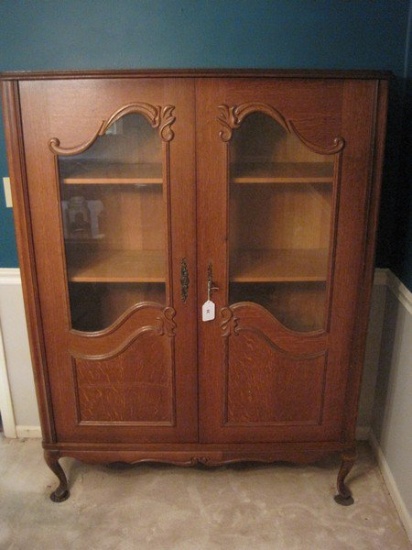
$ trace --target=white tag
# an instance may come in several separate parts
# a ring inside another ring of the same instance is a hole
[[[208,300],[203,304],[202,309],[202,320],[205,322],[210,321],[215,319],[215,303],[210,300]]]

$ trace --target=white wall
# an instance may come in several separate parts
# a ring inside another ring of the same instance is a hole
[[[40,437],[39,418],[35,394],[33,377],[25,318],[20,274],[18,269],[0,269],[0,323],[3,345],[3,349],[0,353],[0,382],[2,386],[0,408],[3,419],[7,421],[10,415],[9,405],[7,401],[7,390],[4,386],[8,382],[9,386],[8,391],[11,396],[12,412],[16,425],[17,436],[24,437],[32,435]],[[8,429],[8,425],[4,422],[5,434],[9,436],[13,435]]]
[[[380,358],[372,421],[372,441],[376,450],[381,469],[410,539],[412,540],[412,293],[393,275],[389,273],[387,298],[385,309]]]

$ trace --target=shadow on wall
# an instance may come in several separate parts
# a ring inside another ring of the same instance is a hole
[[[398,356],[400,348],[399,337],[403,332],[405,322],[402,305],[396,298],[388,288],[386,302],[379,363],[379,368],[373,415],[373,420],[372,425],[374,433],[380,443],[383,443],[382,439],[385,438],[385,427],[388,411],[393,400],[392,392],[395,381],[398,377],[397,371],[399,364],[399,358]]]
[[[403,80],[403,104],[400,151],[399,156],[400,163],[399,170],[399,177],[397,183],[397,199],[394,212],[394,233],[392,241],[395,245],[392,261],[393,269],[409,289],[412,290],[412,79]]]
[[[412,402],[410,398],[412,391],[412,374],[410,359],[412,355],[412,305],[408,292],[400,288],[400,296],[395,296],[389,289],[387,295],[380,359],[372,428],[384,457],[389,470],[405,507],[405,517],[412,518],[412,479],[410,475],[410,457],[412,453],[411,425],[412,411]]]

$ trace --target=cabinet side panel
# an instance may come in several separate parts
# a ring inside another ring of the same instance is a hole
[[[12,183],[13,211],[19,259],[22,281],[22,286],[33,370],[43,438],[45,443],[51,443],[56,440],[53,414],[51,405],[49,380],[47,374],[42,319],[39,300],[37,277],[34,255],[32,235],[32,227],[27,186],[27,178],[19,98],[19,84],[14,81],[2,81],[1,86],[4,122],[9,172]]]
[[[355,435],[360,389],[364,364],[366,341],[368,329],[371,298],[373,285],[374,267],[381,187],[387,118],[388,98],[388,81],[384,80],[375,82],[374,107],[374,117],[371,135],[369,156],[370,168],[370,173],[367,191],[369,195],[367,219],[365,226],[364,253],[365,259],[363,269],[360,273],[358,307],[358,313],[354,330],[351,363],[353,367],[349,373],[346,400],[347,405],[346,432],[346,439],[353,439]]]
[[[368,285],[364,285],[365,266],[371,262],[370,249],[373,244],[368,234],[370,219],[376,117],[376,81],[344,81],[344,90],[342,112],[342,134],[345,140],[345,147],[342,155],[341,190],[339,200],[339,212],[336,228],[337,247],[334,262],[335,267],[332,300],[332,314],[330,327],[331,339],[331,351],[330,358],[337,367],[333,377],[330,381],[332,390],[327,397],[326,402],[334,411],[334,423],[340,426],[341,441],[354,441],[357,412],[357,406],[362,365],[360,350],[357,343],[365,339],[360,333],[367,323],[370,292],[371,277]]]

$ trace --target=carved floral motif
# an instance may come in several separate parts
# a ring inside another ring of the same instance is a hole
[[[222,323],[221,321],[222,337],[226,338],[232,334],[236,334],[237,332],[238,319],[233,313],[232,309],[229,307],[224,307],[221,311]]]

